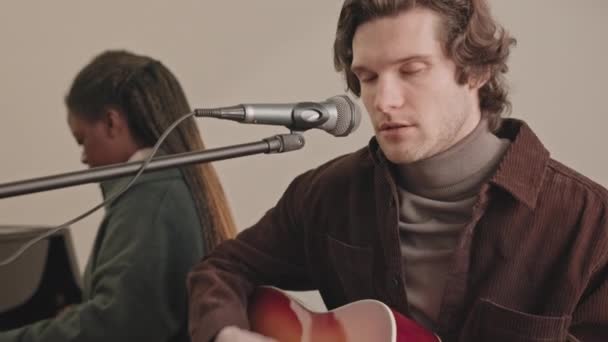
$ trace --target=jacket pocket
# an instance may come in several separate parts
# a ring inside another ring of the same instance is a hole
[[[571,320],[571,316],[544,316],[534,315],[514,310],[500,305],[486,299],[481,299],[476,305],[474,312],[474,322],[470,332],[464,341],[523,342],[537,342],[568,341],[568,328]]]
[[[362,247],[350,245],[329,236],[327,236],[327,242],[328,254],[334,270],[336,272],[345,294],[347,301],[351,301],[368,298],[372,298],[372,277],[373,253],[371,247]]]

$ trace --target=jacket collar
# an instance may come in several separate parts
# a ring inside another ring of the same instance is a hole
[[[546,167],[550,160],[550,154],[539,139],[525,122],[517,119],[503,119],[501,126],[495,134],[500,138],[510,139],[511,143],[490,182],[490,183],[503,189],[530,208],[535,207],[541,189]],[[386,168],[391,168],[392,163],[386,159],[375,137],[369,141],[368,150],[371,158],[376,166]]]

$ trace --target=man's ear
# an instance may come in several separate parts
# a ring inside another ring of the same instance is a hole
[[[128,132],[128,124],[125,115],[117,109],[108,107],[104,110],[103,119],[103,123],[108,137],[112,138],[116,138]]]
[[[473,89],[477,90],[483,87],[489,80],[491,75],[491,70],[487,67],[469,76],[469,82],[468,80],[469,88]]]

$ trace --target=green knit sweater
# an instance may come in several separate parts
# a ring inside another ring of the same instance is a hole
[[[186,276],[188,271],[203,255],[201,227],[191,194],[180,171],[175,168],[142,175],[132,188],[108,206],[99,230],[84,274],[83,303],[68,309],[57,317],[7,332],[0,332],[0,342],[19,341],[114,341],[188,341]],[[104,198],[124,187],[131,177],[101,183]]]

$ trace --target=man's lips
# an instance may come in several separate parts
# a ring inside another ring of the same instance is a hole
[[[402,128],[413,127],[413,125],[405,123],[390,123],[386,122],[388,123],[382,123],[379,128],[380,131],[387,131],[394,130]]]

